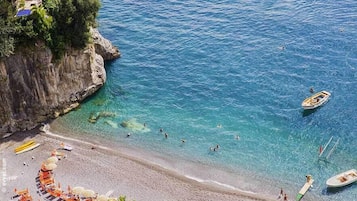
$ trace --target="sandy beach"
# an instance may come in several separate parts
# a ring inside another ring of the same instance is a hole
[[[126,196],[127,200],[145,201],[156,200],[234,200],[241,201],[276,200],[276,196],[270,195],[261,195],[234,190],[220,186],[203,183],[193,180],[159,166],[119,152],[100,145],[84,141],[73,139],[51,132],[42,132],[39,130],[35,130],[15,134],[2,140],[1,147],[1,157],[2,183],[1,200],[10,200],[15,194],[14,189],[22,190],[28,188],[34,200],[48,200],[46,194],[42,195],[39,190],[36,184],[36,178],[41,167],[41,163],[48,158],[54,149],[60,148],[60,143],[63,142],[71,145],[74,149],[71,151],[59,150],[66,155],[66,158],[62,159],[57,162],[58,167],[54,170],[55,183],[60,185],[63,191],[67,191],[68,186],[74,187],[79,186],[95,191],[99,195],[109,195],[112,197]],[[42,144],[32,151],[17,155],[14,152],[14,148],[31,139]]]

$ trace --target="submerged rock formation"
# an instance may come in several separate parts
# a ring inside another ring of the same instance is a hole
[[[102,38],[98,31],[93,31],[99,34],[92,36],[96,39],[94,43],[81,50],[69,49],[60,61],[52,62],[52,54],[49,48],[43,45],[39,44],[32,49],[28,48],[18,51],[9,57],[0,59],[0,139],[3,134],[12,132],[32,129],[41,123],[51,118],[55,118],[62,114],[64,114],[77,107],[79,103],[99,89],[106,82],[106,75],[103,57],[97,53],[103,54],[106,59],[112,59],[120,57],[119,50],[108,41]],[[101,51],[95,50],[97,46]],[[99,43],[104,40],[106,43]]]

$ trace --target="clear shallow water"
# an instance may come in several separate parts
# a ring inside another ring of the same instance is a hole
[[[303,184],[306,174],[311,174],[315,179],[314,189],[309,193],[323,200],[357,200],[357,188],[356,184],[338,191],[326,190],[325,179],[342,171],[357,167],[357,88],[357,4],[351,0],[338,3],[334,1],[267,1],[263,2],[255,1],[196,1],[192,2],[170,1],[103,1],[98,19],[101,33],[121,49],[122,58],[107,64],[107,83],[96,95],[82,105],[80,110],[70,113],[60,120],[76,131],[86,131],[116,143],[141,148],[171,158],[178,158],[201,164],[208,164],[212,169],[219,167],[233,174],[242,174],[258,175],[263,182],[274,180],[277,186],[265,187],[263,183],[259,187],[278,192],[281,185],[297,193]],[[310,95],[309,89],[312,85],[316,91],[325,90],[332,92],[331,100],[322,107],[310,113],[302,112],[301,101]],[[327,161],[318,161],[319,146],[324,144],[332,137],[340,139],[338,146]],[[140,124],[146,123],[145,130],[135,131],[121,127],[120,123],[134,118]],[[95,125],[87,121],[91,113],[106,111],[117,113],[115,117],[100,118]],[[174,168],[181,169],[194,177],[200,177],[199,171],[175,163]],[[234,182],[224,178],[213,178],[218,182],[234,186]],[[217,144],[221,145],[218,152],[212,152],[208,149]],[[158,131],[161,127],[169,135],[168,140]],[[254,187],[236,186],[241,189],[255,191]],[[125,137],[128,132],[133,133],[129,140]],[[235,139],[236,134],[240,136],[240,140]],[[182,144],[180,139],[185,139],[186,143]]]

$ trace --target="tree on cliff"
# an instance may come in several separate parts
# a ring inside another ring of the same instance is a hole
[[[48,15],[44,7],[41,6],[37,7],[37,6],[32,8],[32,16],[31,16],[33,24],[34,30],[38,35],[38,38],[42,39],[47,42],[47,43],[51,41],[51,36],[50,32],[52,28],[52,17]]]
[[[99,0],[43,0],[43,6],[33,7],[31,15],[26,17],[14,17],[16,10],[10,0],[0,0],[0,57],[8,56],[13,53],[16,48],[16,46],[36,42],[36,40],[40,40],[45,41],[46,45],[50,47],[54,54],[58,58],[63,54],[67,47],[82,48],[89,42],[90,36],[90,26],[96,26],[96,20],[95,22],[100,5]]]
[[[0,0],[0,57],[8,56],[14,52],[15,48],[15,38],[14,40],[13,34],[15,34],[16,30],[12,25],[8,19],[8,16],[14,15],[13,8],[10,1],[5,0]]]
[[[53,19],[53,28],[51,31],[52,40],[49,46],[53,49],[58,52],[64,51],[66,45],[76,48],[81,48],[85,47],[89,40],[90,36],[89,30],[90,26],[95,26],[96,22],[95,20],[100,6],[99,0],[45,0],[44,5],[49,14]]]

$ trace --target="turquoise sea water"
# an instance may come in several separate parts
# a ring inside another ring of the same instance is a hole
[[[96,136],[115,143],[118,147],[124,145],[139,148],[171,160],[177,159],[181,162],[171,164],[171,168],[198,180],[211,181],[232,187],[254,192],[258,191],[279,193],[280,186],[290,190],[292,200],[305,182],[305,175],[311,174],[315,180],[314,186],[308,194],[319,200],[357,200],[357,183],[339,190],[326,189],[325,180],[340,172],[357,167],[357,3],[352,0],[337,2],[328,0],[300,1],[186,1],[169,0],[165,1],[113,1],[103,0],[98,20],[100,32],[120,48],[122,58],[106,64],[107,74],[107,83],[98,93],[83,104],[80,110],[71,113],[59,119],[75,131],[85,131],[88,138]],[[310,95],[310,86],[316,91],[327,90],[333,94],[326,105],[311,112],[304,112],[301,106],[302,100]],[[334,143],[339,138],[339,143],[327,160],[318,160],[319,146],[325,144],[332,135]],[[87,122],[90,114],[104,111],[116,113],[115,117],[102,117],[94,124]],[[257,181],[250,186],[241,181],[247,175]],[[119,124],[124,121],[133,122],[135,129],[124,128]],[[208,169],[195,169],[191,164],[207,165]],[[220,147],[216,153],[209,150],[218,143]],[[129,139],[125,136],[128,132],[132,134]],[[163,137],[164,132],[168,132],[168,138]]]

